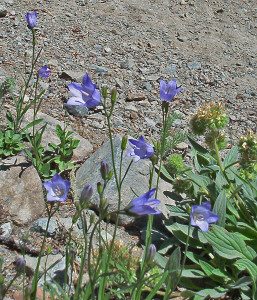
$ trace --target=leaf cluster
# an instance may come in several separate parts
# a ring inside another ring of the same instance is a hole
[[[21,151],[25,148],[23,142],[23,134],[19,133],[14,133],[12,129],[8,128],[6,131],[0,130],[0,157],[6,157],[15,155]]]
[[[219,154],[210,152],[189,137],[192,147],[191,157],[193,162],[193,167],[179,176],[180,182],[186,184],[188,188],[183,191],[186,195],[186,200],[177,202],[177,206],[168,206],[170,217],[165,223],[166,229],[172,233],[172,237],[164,242],[159,253],[164,254],[179,245],[186,256],[185,265],[181,276],[180,285],[187,289],[180,296],[198,299],[216,298],[228,295],[232,298],[256,299],[257,295],[256,289],[257,271],[257,248],[256,244],[257,230],[257,180],[246,180],[241,176],[238,164],[239,152],[238,147],[233,147],[221,161]],[[212,209],[220,218],[216,225],[211,225],[209,230],[206,234],[196,227],[190,227],[190,219],[186,205],[199,205],[205,201],[211,201]],[[173,183],[177,180],[169,174],[168,169],[162,168],[162,172],[165,178]],[[188,252],[186,249],[188,241]]]

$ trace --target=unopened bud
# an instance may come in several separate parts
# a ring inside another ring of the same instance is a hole
[[[83,205],[88,202],[88,201],[92,196],[93,192],[93,188],[91,184],[86,184],[81,194],[80,201],[82,206]]]
[[[192,209],[191,210],[191,206],[188,204],[186,204],[186,210],[188,214],[190,214]]]
[[[26,263],[25,259],[21,257],[19,258],[14,262],[15,266],[17,272],[20,272],[24,270]]]
[[[90,216],[90,225],[92,225],[95,221],[95,214],[92,213]]]
[[[113,171],[110,171],[107,178],[108,180],[112,180],[111,179],[113,175]]]
[[[105,100],[107,97],[107,86],[104,86],[102,89],[102,95]]]
[[[121,149],[124,151],[126,149],[128,138],[127,136],[123,136],[121,145]]]
[[[72,219],[72,223],[75,224],[77,221],[80,215],[80,214],[77,210],[76,212]]]
[[[152,263],[156,253],[156,246],[154,244],[150,244],[150,245],[147,251],[146,257],[146,261],[149,265],[150,264]]]
[[[75,259],[77,252],[77,250],[73,248],[71,248],[70,253],[70,264],[72,265]]]
[[[102,178],[105,180],[108,178],[109,170],[109,165],[106,161],[102,161],[101,163],[101,167],[100,170]]]
[[[104,209],[106,204],[106,198],[101,198],[100,201],[100,208]]]
[[[51,254],[51,245],[48,245],[47,248],[47,252],[46,250],[48,256],[49,255]]]
[[[99,195],[102,195],[103,191],[103,188],[101,183],[99,181],[97,184],[97,190]]]
[[[115,89],[113,89],[111,93],[111,102],[113,105],[116,101],[117,97],[117,90]]]

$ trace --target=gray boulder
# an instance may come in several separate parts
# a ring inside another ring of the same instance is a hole
[[[19,223],[25,224],[37,219],[41,216],[45,208],[45,204],[43,194],[42,183],[35,168],[22,156],[15,156],[0,161],[0,189],[3,208],[10,213],[12,219]]]

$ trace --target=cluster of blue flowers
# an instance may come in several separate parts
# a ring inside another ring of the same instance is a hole
[[[88,74],[86,73],[83,79],[83,83],[72,83],[68,85],[68,87],[73,96],[67,102],[68,105],[76,105],[85,106],[89,108],[94,108],[100,104],[101,100],[101,95],[95,84],[93,84]],[[138,216],[163,213],[161,211],[155,208],[160,204],[160,201],[152,198],[157,189],[153,188],[141,196],[133,199],[125,210],[130,215]],[[192,205],[190,216],[191,218],[191,225],[199,227],[202,231],[207,232],[209,228],[209,224],[216,222],[219,218],[216,214],[211,211],[211,205],[208,201],[200,205]],[[47,201],[56,201],[63,202],[66,200],[71,184],[68,180],[64,180],[57,172],[51,180],[44,183],[43,184],[47,192]],[[137,162],[141,159],[149,159],[154,153],[154,148],[144,140],[143,135],[137,140],[133,139],[129,139],[129,143],[132,148],[127,152],[126,156],[132,158]],[[165,103],[172,101],[176,94],[182,91],[182,88],[178,88],[177,85],[176,80],[174,79],[167,83],[161,79],[160,82],[160,98]],[[34,14],[27,13],[26,17],[29,29],[33,30],[36,25],[37,17],[37,12],[32,13]],[[45,64],[38,72],[38,76],[45,78],[49,77],[51,72]],[[86,198],[93,193],[92,185],[89,185],[82,191],[87,195]],[[103,164],[107,164],[104,161]]]

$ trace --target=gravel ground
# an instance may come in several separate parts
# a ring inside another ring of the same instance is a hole
[[[113,118],[114,131],[136,135],[142,134],[148,139],[158,137],[161,126],[161,109],[159,97],[159,79],[163,78],[167,81],[176,78],[178,83],[184,90],[176,98],[172,105],[172,109],[182,114],[183,120],[176,121],[176,128],[186,129],[189,117],[203,103],[211,101],[222,101],[226,106],[230,114],[229,134],[231,138],[239,137],[246,128],[256,129],[256,74],[257,26],[256,22],[257,8],[255,0],[216,1],[212,0],[179,0],[175,1],[161,0],[115,0],[111,1],[57,0],[2,0],[7,12],[5,17],[0,18],[0,76],[15,76],[20,84],[24,63],[24,52],[31,58],[31,35],[26,25],[25,12],[38,11],[36,31],[38,46],[44,48],[37,67],[48,64],[52,71],[51,77],[40,84],[47,91],[41,110],[61,120],[69,119],[76,130],[89,139],[97,149],[107,138],[107,128],[104,116],[101,110],[94,111],[85,118],[65,117],[63,105],[69,97],[67,86],[71,81],[59,78],[64,71],[88,72],[94,82],[101,86],[106,84],[109,88],[118,87],[118,101]]]

